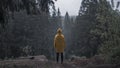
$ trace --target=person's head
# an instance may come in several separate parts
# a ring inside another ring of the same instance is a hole
[[[60,28],[58,28],[57,33],[60,34],[62,33],[62,29]]]

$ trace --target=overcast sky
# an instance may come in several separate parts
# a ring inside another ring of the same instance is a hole
[[[62,17],[63,16],[65,15],[66,11],[68,12],[70,16],[73,15],[78,15],[78,13],[80,6],[82,0],[57,0],[55,3],[55,4],[57,10],[59,6],[61,13]],[[117,1],[120,1],[120,0],[114,0],[116,4]],[[109,1],[111,0],[107,0]],[[120,10],[120,7],[119,8]]]
[[[57,10],[58,6],[61,12],[61,15],[64,16],[67,11],[69,14],[70,15],[78,15],[78,13],[80,6],[82,0],[58,0],[55,2],[56,8]]]

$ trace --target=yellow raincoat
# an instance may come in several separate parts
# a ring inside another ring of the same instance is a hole
[[[65,48],[65,41],[63,33],[62,35],[62,30],[60,28],[57,30],[57,34],[55,35],[54,42],[54,47],[57,53],[63,53]]]

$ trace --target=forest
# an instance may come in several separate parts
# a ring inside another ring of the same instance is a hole
[[[73,55],[82,57],[83,56],[87,57],[88,58],[94,57],[96,55],[102,55],[105,59],[107,63],[120,63],[120,12],[120,8],[119,10],[120,5],[120,1],[118,1],[115,5],[115,0],[82,0],[81,5],[78,11],[79,11],[78,15],[76,16],[70,16],[68,12],[63,16],[62,17],[61,12],[59,8],[56,9],[55,2],[58,0],[37,0],[37,3],[36,0],[0,0],[0,60],[10,59],[14,59],[23,56],[29,56],[44,55],[49,59],[53,59],[55,55],[53,43],[54,39],[54,37],[58,28],[62,28],[66,43],[65,56],[66,59],[71,58],[69,57]]]

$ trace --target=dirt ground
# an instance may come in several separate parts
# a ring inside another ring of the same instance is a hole
[[[23,57],[19,59],[9,60],[0,61],[0,68],[120,68],[120,65],[105,64],[85,64],[83,66],[83,63],[86,63],[84,62],[83,61],[86,61],[86,59],[80,61],[79,62],[77,61],[71,61],[65,60],[63,64],[59,63],[54,62],[56,61],[50,60],[46,60],[48,59],[44,56],[34,56],[34,58],[29,57],[25,58],[23,58]],[[82,63],[81,65],[81,61],[82,61]]]

